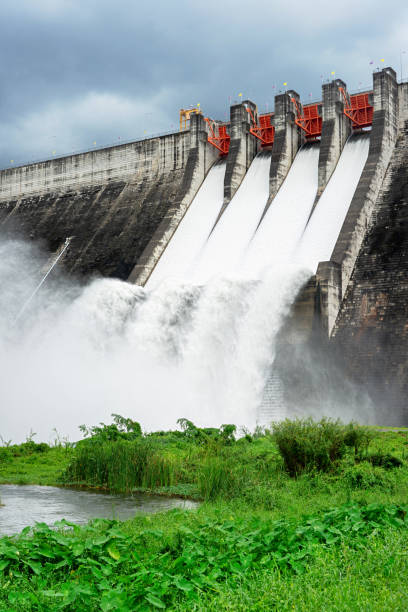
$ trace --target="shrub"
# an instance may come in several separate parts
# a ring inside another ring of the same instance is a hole
[[[114,423],[107,425],[101,422],[99,426],[94,426],[90,427],[83,425],[79,426],[79,428],[85,437],[98,442],[105,441],[112,441],[120,439],[127,440],[134,440],[140,438],[142,435],[141,427],[139,423],[130,419],[117,414],[112,414]]]
[[[272,424],[272,435],[283,459],[285,468],[292,477],[309,470],[328,471],[344,456],[348,445],[358,449],[369,442],[365,432],[360,432],[357,424],[344,425],[338,420],[324,418],[317,422],[310,418],[287,420]]]
[[[363,449],[366,450],[374,436],[373,431],[366,427],[361,426],[356,423],[351,422],[345,426],[345,431],[344,442],[346,446],[354,448],[355,455],[359,454]]]
[[[392,492],[395,487],[395,478],[390,474],[386,472],[382,468],[373,466],[364,462],[346,469],[344,473],[344,479],[351,489],[361,489],[365,490],[374,488],[378,488],[387,492]]]
[[[388,470],[399,467],[403,466],[403,461],[397,457],[392,455],[388,453],[382,453],[378,453],[372,454],[366,456],[362,458],[362,460],[370,462],[373,466],[382,467]]]

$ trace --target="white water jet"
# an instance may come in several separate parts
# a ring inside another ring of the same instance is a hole
[[[269,196],[269,177],[271,158],[270,152],[261,152],[253,161],[237,191],[226,208],[199,255],[189,277],[190,281],[197,284],[202,284],[215,277],[242,278],[240,267],[242,256],[260,220]]]
[[[171,279],[186,280],[187,274],[205,243],[216,221],[223,203],[224,189],[224,180],[226,168],[225,160],[217,163],[211,168],[201,187],[196,195],[173,236],[159,260],[146,284],[146,288],[152,289],[165,280]]]
[[[291,259],[309,217],[317,193],[318,179],[319,143],[306,144],[297,154],[286,178],[267,211],[242,258],[241,274],[250,278],[260,278],[266,269],[285,266]]]
[[[335,170],[321,196],[305,230],[296,253],[296,260],[302,265],[315,271],[319,262],[329,260],[348,210],[367,159],[370,139],[369,134],[353,135],[346,143]]]

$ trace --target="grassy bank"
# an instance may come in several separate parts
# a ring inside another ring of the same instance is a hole
[[[100,520],[81,528],[64,525],[56,532],[40,524],[33,535],[27,532],[16,539],[4,538],[0,541],[1,568],[3,576],[0,594],[0,609],[27,610],[65,609],[70,610],[151,610],[155,609],[202,610],[406,610],[406,592],[408,528],[405,507],[375,504],[362,507],[353,503],[298,521],[287,519],[273,521],[265,514],[244,514],[222,505],[204,507],[195,512],[172,511],[164,515],[134,519],[123,524]]]
[[[85,527],[62,525],[56,532],[42,525],[15,538],[0,538],[0,610],[155,610],[406,610],[405,586],[408,575],[408,464],[408,431],[344,427],[331,421],[289,423],[273,431],[259,431],[236,438],[233,426],[225,426],[219,430],[199,429],[187,421],[181,421],[182,431],[143,435],[137,425],[118,417],[113,425],[83,430],[87,437],[73,448],[7,450],[7,461],[0,455],[0,481],[13,482],[22,477],[32,482],[83,484],[127,492],[137,489],[183,494],[204,500],[198,511],[173,511],[151,516],[140,516],[124,523],[99,520]]]
[[[0,484],[16,484],[23,485],[27,484],[54,485],[60,481],[61,475],[68,466],[74,455],[73,448],[59,445],[55,446],[50,446],[46,444],[25,443],[20,445],[15,445],[7,447],[0,447]]]

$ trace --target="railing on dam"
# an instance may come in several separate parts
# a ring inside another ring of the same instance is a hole
[[[138,137],[131,139],[121,139],[113,143],[102,145],[97,145],[84,149],[80,149],[60,154],[56,154],[48,158],[39,158],[21,161],[4,166],[0,166],[0,171],[22,167],[39,163],[44,163],[53,160],[93,152],[99,151],[110,148],[118,147],[118,146],[131,144],[157,138],[188,132],[188,128],[187,130],[177,131],[173,130],[165,132],[151,134],[147,134],[142,137]]]

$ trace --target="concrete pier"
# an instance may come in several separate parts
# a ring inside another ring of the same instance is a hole
[[[274,120],[275,132],[270,171],[270,196],[266,210],[275,196],[288,173],[291,165],[298,150],[304,140],[304,135],[295,123],[295,108],[291,98],[295,98],[299,106],[301,106],[299,96],[295,91],[291,90],[275,96],[275,105]]]
[[[346,84],[341,79],[336,79],[328,83],[323,84],[322,89],[322,130],[319,159],[318,178],[318,185],[317,200],[325,188],[336,166],[346,141],[351,132],[351,120],[343,113],[344,107],[344,102],[340,87],[347,91]]]
[[[230,118],[229,131],[231,139],[227,162],[224,186],[224,207],[228,204],[239,187],[250,165],[258,150],[258,141],[250,132],[250,116],[246,109],[250,108],[256,121],[257,121],[257,111],[255,103],[249,100],[248,100],[230,107]]]

